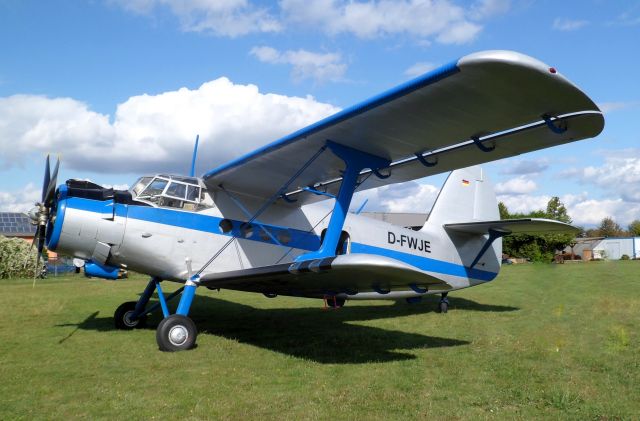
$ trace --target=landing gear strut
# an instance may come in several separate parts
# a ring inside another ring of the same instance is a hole
[[[444,292],[446,293],[442,293],[440,301],[439,300],[438,311],[440,313],[447,313],[449,305],[449,301],[447,297],[448,293]]]
[[[198,278],[194,277],[186,282],[184,286],[165,298],[160,284],[161,280],[157,278],[152,278],[137,302],[126,302],[119,306],[114,315],[114,322],[117,329],[128,330],[138,327],[144,326],[148,314],[161,307],[164,318],[157,327],[156,338],[160,350],[170,352],[191,349],[196,345],[197,331],[195,324],[188,316],[189,310],[194,297]],[[181,294],[181,298],[175,314],[171,316],[166,302]],[[157,290],[159,302],[146,309],[146,307],[152,295]]]

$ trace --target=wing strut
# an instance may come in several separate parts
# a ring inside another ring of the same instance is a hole
[[[478,263],[480,259],[485,253],[495,240],[501,237],[511,234],[511,231],[506,230],[494,229],[489,229],[489,236],[487,240],[472,263],[469,267],[471,269]]]
[[[335,256],[336,248],[343,229],[344,223],[352,197],[357,186],[358,177],[363,169],[368,168],[374,171],[390,166],[390,160],[370,154],[327,140],[327,147],[339,158],[345,163],[346,167],[343,173],[341,185],[335,203],[331,218],[323,241],[319,250],[301,255],[296,258],[297,262],[313,259],[319,259]]]

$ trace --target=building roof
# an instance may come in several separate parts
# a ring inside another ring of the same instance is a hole
[[[12,212],[0,212],[0,235],[11,237],[29,237],[33,236],[35,232],[35,228],[31,223],[30,217],[22,213]]]
[[[426,222],[428,215],[427,213],[399,213],[377,212],[362,212],[360,215],[379,220],[403,227],[410,227],[421,228]]]

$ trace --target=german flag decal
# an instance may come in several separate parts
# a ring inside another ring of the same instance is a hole
[[[469,186],[470,184],[470,182],[468,180],[464,179],[463,178],[462,183],[465,186]]]

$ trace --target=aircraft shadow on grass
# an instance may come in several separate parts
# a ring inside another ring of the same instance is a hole
[[[321,363],[344,364],[356,364],[374,362],[384,362],[415,359],[415,355],[409,352],[426,349],[469,345],[466,340],[424,335],[352,323],[422,314],[434,311],[436,301],[413,305],[408,305],[402,301],[390,306],[371,306],[347,305],[341,309],[324,312],[317,308],[261,309],[207,296],[199,296],[192,307],[191,316],[198,326],[200,335],[209,334],[218,336],[281,353]],[[99,312],[94,312],[81,322],[56,325],[60,327],[75,326],[73,331],[59,342],[63,343],[79,329],[101,331],[115,330],[112,317],[97,317]],[[495,312],[518,311],[516,307],[482,304],[464,298],[450,297],[450,307],[453,311],[466,310]],[[154,330],[162,315],[156,313],[150,316],[148,328]],[[446,325],[446,315],[442,321],[444,332]]]

